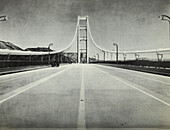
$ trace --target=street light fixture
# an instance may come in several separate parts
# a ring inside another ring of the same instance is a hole
[[[160,19],[164,21],[168,21],[169,25],[169,41],[170,39],[170,17],[166,15],[162,15],[158,17]]]
[[[118,65],[118,45],[115,43],[113,43],[113,46],[116,46],[116,62]]]
[[[166,15],[162,15],[157,17],[160,18],[162,20],[170,21],[170,17]]]
[[[5,16],[0,16],[0,21],[7,21],[8,20],[7,16],[3,15]]]
[[[50,46],[54,45],[52,44],[54,43],[50,43],[48,47],[49,53],[49,63],[50,61]]]

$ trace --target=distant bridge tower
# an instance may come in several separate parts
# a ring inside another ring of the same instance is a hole
[[[89,55],[88,51],[89,52],[88,37],[88,16],[78,16],[78,20],[77,33],[77,55],[78,53],[77,58],[77,63],[89,63]]]

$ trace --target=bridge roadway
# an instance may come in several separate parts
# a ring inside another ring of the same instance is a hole
[[[76,129],[79,128],[85,129],[86,128],[92,129],[94,128],[98,129],[121,128],[146,128],[150,130],[152,128],[170,128],[170,78],[168,77],[122,69],[107,66],[87,64],[73,64],[71,65],[66,65],[56,68],[57,67],[46,68],[25,72],[0,76],[0,129],[5,130],[11,128],[16,129],[23,128],[23,130],[31,128],[39,128],[35,130],[38,130],[42,128],[48,129],[53,128],[59,128],[63,129],[68,128]]]

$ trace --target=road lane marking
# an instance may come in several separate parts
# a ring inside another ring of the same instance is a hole
[[[142,78],[146,79],[150,79],[150,80],[162,83],[169,85],[170,85],[170,83],[159,80],[151,78],[147,78],[149,77],[145,78],[147,77],[137,75],[129,73],[129,74],[133,76]],[[107,67],[105,66],[99,66],[105,68],[111,69],[115,68],[114,69],[119,71],[116,72],[121,71],[123,73],[125,73],[122,69],[108,66]],[[146,74],[150,76],[152,76],[146,73],[139,73],[141,74],[145,74],[146,76]],[[136,73],[138,72],[134,71],[132,72]],[[128,71],[130,71],[129,69]],[[158,75],[157,74],[157,76],[158,76]],[[161,75],[161,77],[162,77],[162,76]],[[167,77],[166,76],[166,78],[167,78]],[[169,78],[169,77],[168,76],[168,78]]]
[[[41,79],[34,82],[30,83],[15,90],[6,94],[2,95],[0,98],[0,104],[18,95],[36,86],[54,77],[66,71],[72,67],[69,67],[56,73]]]
[[[84,97],[85,92],[84,89],[85,91],[84,86],[84,67],[82,64],[82,70],[81,83],[80,98],[79,108],[78,119],[77,127],[80,128],[85,128],[85,95]]]
[[[169,107],[170,107],[170,104],[152,95],[134,86],[122,80],[121,79],[109,74],[109,73],[106,72],[96,67],[94,68],[105,74],[112,78],[113,78],[123,83],[124,84],[125,84],[130,87],[135,89],[148,96],[166,105]]]

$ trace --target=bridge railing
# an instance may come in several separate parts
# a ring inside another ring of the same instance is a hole
[[[126,61],[120,61],[119,60],[118,65],[135,66],[141,67],[154,68],[158,68],[169,69],[170,67],[170,61],[157,61],[143,60],[128,60]],[[117,62],[115,61],[92,61],[89,63],[97,63],[101,64],[99,63],[110,64],[117,64]]]
[[[49,55],[10,55],[4,54],[2,55],[1,53],[0,58],[0,68],[9,67],[27,66],[34,65],[49,65],[51,61],[52,63],[53,61],[57,62],[61,62],[60,59],[60,55],[59,53],[57,54],[51,54],[50,57],[50,61],[49,59]]]
[[[27,66],[36,65],[47,65],[50,64],[46,61],[26,61],[18,60],[8,61],[0,60],[0,68],[11,67]]]
[[[69,55],[66,53],[55,53],[57,54],[52,54],[48,55],[50,54],[42,55],[14,55],[4,54],[0,54],[0,68],[11,67],[27,66],[34,65],[51,65],[52,62],[59,63],[76,63],[77,59],[75,58],[77,58],[77,54],[76,53],[72,53]]]

